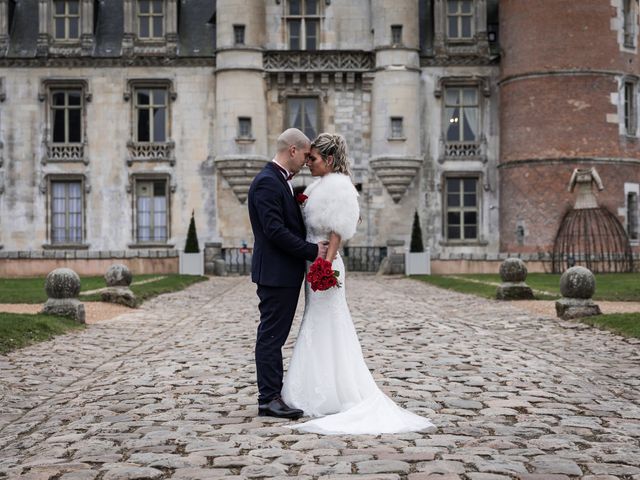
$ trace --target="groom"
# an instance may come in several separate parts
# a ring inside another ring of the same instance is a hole
[[[252,281],[257,284],[257,294],[259,298],[260,321],[257,332],[255,355],[259,395],[258,400],[260,416],[272,416],[296,419],[303,415],[303,411],[287,406],[280,396],[283,380],[282,348],[288,336],[294,316],[305,271],[305,260],[312,261],[319,256],[325,257],[327,249],[326,244],[313,244],[305,241],[306,232],[299,206],[294,197],[290,179],[302,169],[310,149],[310,140],[299,129],[291,128],[282,133],[277,140],[277,152],[275,158],[264,167],[251,184],[248,196],[249,215],[255,240],[252,261]]]

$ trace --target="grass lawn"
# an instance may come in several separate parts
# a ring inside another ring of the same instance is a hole
[[[487,298],[495,298],[496,286],[491,283],[501,283],[499,274],[470,274],[468,275],[448,275],[413,276],[412,278],[443,288],[463,293],[471,294]],[[640,274],[634,273],[626,274],[606,274],[596,275],[596,292],[593,300],[614,301],[631,301],[640,302]],[[640,313],[627,313],[602,315],[580,319],[583,323],[599,328],[605,329],[626,336],[640,338]],[[536,299],[543,300],[552,300],[560,297],[559,288],[560,275],[555,274],[533,273],[527,276],[527,284],[533,289]],[[553,295],[544,294],[535,290],[553,293]]]
[[[48,299],[44,289],[45,277],[35,278],[0,278],[0,303],[21,303],[36,304],[43,303]],[[168,274],[164,279],[140,285],[132,285],[131,289],[140,301],[164,293],[180,290],[194,283],[206,280],[207,277],[172,274]],[[93,290],[105,287],[105,282],[103,277],[81,277],[81,291]],[[99,293],[80,297],[80,301],[100,301]],[[133,282],[136,282],[164,275],[136,275]]]
[[[640,338],[640,313],[626,313],[622,314],[611,314],[588,317],[581,319],[582,322],[595,327],[611,331],[630,337]]]
[[[412,277],[431,284],[463,293],[467,293],[489,298],[495,298],[496,286],[479,282],[495,283],[499,284],[501,280],[499,274],[466,274],[450,276],[444,275],[418,276]],[[640,301],[640,273],[614,273],[596,275],[596,291],[593,300],[620,301]],[[526,282],[534,291],[535,298],[548,300],[560,297],[559,286],[560,274],[530,273],[527,277]],[[551,295],[535,292],[535,289],[551,293]]]
[[[72,320],[61,317],[37,314],[38,315],[5,313],[0,312],[0,354],[4,354],[12,350],[23,347],[35,342],[48,340],[55,336],[66,332],[72,330],[84,328],[84,326]]]

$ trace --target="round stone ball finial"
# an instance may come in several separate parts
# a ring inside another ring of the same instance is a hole
[[[560,281],[560,291],[562,296],[566,298],[571,298],[588,299],[592,297],[595,291],[596,284],[594,274],[587,268],[579,266],[575,266],[566,270],[562,275]]]
[[[525,262],[518,258],[507,258],[501,265],[499,270],[500,276],[503,282],[508,282],[517,283],[525,281],[528,273]]]
[[[45,290],[49,298],[64,299],[77,298],[80,292],[81,286],[80,277],[72,270],[68,268],[59,268],[50,272],[47,276],[45,282]]]
[[[129,286],[132,281],[132,274],[130,270],[126,265],[122,264],[114,264],[109,267],[104,276],[106,283],[107,287],[122,286]]]

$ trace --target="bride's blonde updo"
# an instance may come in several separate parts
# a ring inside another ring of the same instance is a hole
[[[311,148],[315,148],[319,153],[323,160],[326,162],[329,155],[333,156],[333,163],[332,168],[334,173],[339,173],[351,176],[350,163],[347,154],[347,146],[346,141],[343,136],[339,134],[322,133],[311,143]]]

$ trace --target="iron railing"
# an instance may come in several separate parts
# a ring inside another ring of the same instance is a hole
[[[371,272],[377,272],[383,259],[387,256],[387,247],[347,246],[343,248],[343,258],[345,265],[346,271]]]
[[[226,272],[230,274],[249,275],[251,271],[252,249],[248,248],[222,248],[222,258],[225,262]]]
[[[387,255],[387,247],[358,247],[349,246],[343,248],[342,256],[347,272],[378,272],[382,261]],[[221,256],[225,263],[226,271],[229,274],[249,275],[251,271],[252,249],[248,248],[223,248]]]

